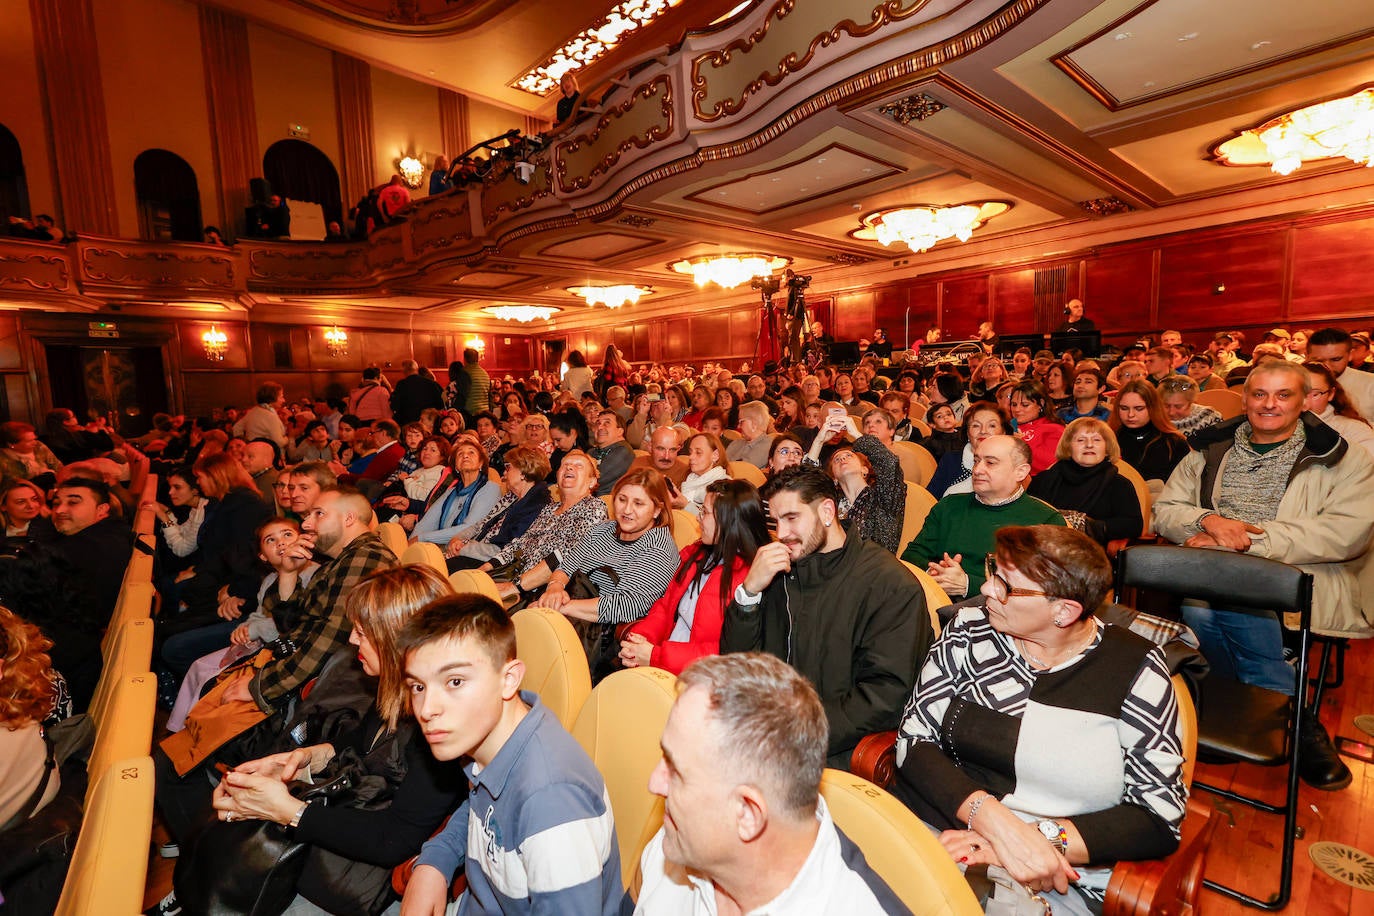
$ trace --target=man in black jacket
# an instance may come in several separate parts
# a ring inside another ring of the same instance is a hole
[[[404,377],[395,384],[390,400],[394,420],[401,426],[418,421],[423,411],[428,408],[440,410],[445,409],[443,388],[434,380],[421,375],[419,365],[416,361],[407,359],[402,362]]]
[[[834,482],[817,467],[795,467],[778,474],[763,490],[770,513],[777,524],[777,541],[760,547],[745,579],[725,612],[721,652],[764,651],[784,659],[814,683],[829,720],[828,766],[848,770],[854,745],[867,734],[895,728],[913,691],[917,673],[934,638],[922,587],[896,558],[874,542],[847,537],[838,517],[838,494]]]

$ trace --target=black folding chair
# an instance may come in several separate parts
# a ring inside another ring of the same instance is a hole
[[[1194,787],[1284,817],[1280,885],[1277,895],[1265,901],[1211,881],[1204,881],[1209,889],[1252,907],[1272,911],[1282,910],[1290,900],[1298,808],[1300,735],[1307,709],[1303,699],[1308,681],[1308,656],[1311,640],[1312,576],[1295,567],[1275,561],[1232,552],[1197,548],[1152,545],[1130,547],[1117,555],[1116,586],[1148,589],[1204,601],[1215,607],[1263,615],[1297,613],[1300,619],[1296,682],[1302,689],[1294,703],[1285,695],[1210,674],[1202,683],[1199,713],[1199,758],[1250,763],[1266,766],[1289,765],[1284,803],[1278,805],[1195,781]]]

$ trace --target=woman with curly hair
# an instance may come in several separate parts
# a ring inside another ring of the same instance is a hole
[[[37,628],[0,605],[0,727],[0,797],[0,830],[12,826],[11,821],[31,815],[56,797],[61,782],[55,769],[49,771],[46,765],[47,751],[40,724],[52,712],[57,694],[48,650],[53,644]],[[35,804],[29,805],[41,784],[42,790]]]

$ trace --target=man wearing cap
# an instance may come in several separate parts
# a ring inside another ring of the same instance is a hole
[[[1357,369],[1361,371],[1374,373],[1374,360],[1370,360],[1370,339],[1368,333],[1361,331],[1351,332],[1351,347],[1350,368]]]

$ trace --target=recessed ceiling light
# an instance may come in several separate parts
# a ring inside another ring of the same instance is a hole
[[[817,163],[820,164],[824,164],[827,160],[823,157],[817,159]]]
[[[1115,41],[1123,41],[1133,37],[1133,33],[1126,31],[1116,33],[1113,37]]]
[[[1258,51],[1265,47],[1270,46],[1272,42],[1265,40],[1261,40],[1251,44],[1250,49],[1253,51]]]
[[[774,177],[770,180],[773,182],[780,182],[782,178],[778,177]]]
[[[1142,84],[1143,88],[1150,89],[1148,88],[1153,88],[1157,85],[1155,81],[1147,81]]]
[[[1196,32],[1190,32],[1179,37],[1176,41],[1183,42],[1190,41],[1198,38],[1200,33]]]

